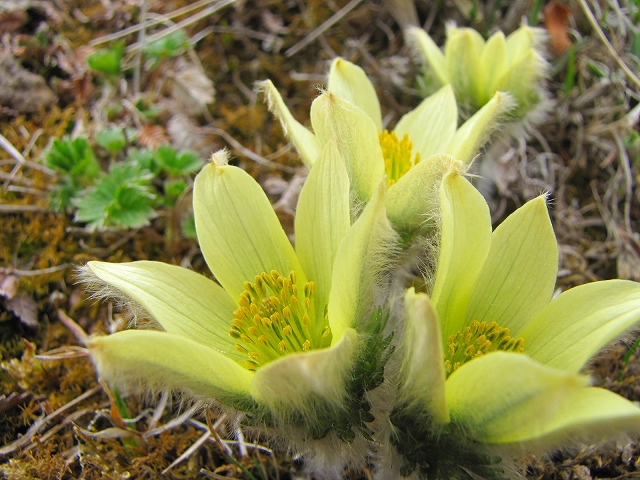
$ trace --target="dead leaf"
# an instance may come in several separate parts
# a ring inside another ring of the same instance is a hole
[[[0,396],[0,414],[5,412],[16,406],[25,404],[30,401],[33,397],[32,392],[26,392],[20,393],[12,392],[8,397],[4,395]]]
[[[24,293],[21,293],[5,301],[5,305],[7,309],[12,311],[20,320],[24,324],[29,327],[35,329],[39,328],[36,302],[28,295]]]
[[[13,33],[22,27],[28,20],[28,16],[25,10],[13,10],[11,11],[0,12],[0,34],[9,33]]]
[[[168,136],[164,127],[157,125],[146,125],[140,129],[138,133],[138,143],[143,146],[155,149],[162,145],[170,144],[170,139]]]
[[[8,275],[4,278],[0,280],[0,294],[8,299],[12,298],[17,294],[19,281],[17,277],[13,275]]]
[[[554,0],[546,6],[544,10],[545,20],[545,24],[549,34],[551,45],[556,55],[561,55],[572,45],[568,35],[568,22],[570,11],[567,7],[559,3]]]
[[[201,71],[193,66],[188,66],[181,71],[176,73],[173,77],[171,95],[187,114],[194,115],[200,114],[206,106],[214,101],[215,89],[212,81]]]

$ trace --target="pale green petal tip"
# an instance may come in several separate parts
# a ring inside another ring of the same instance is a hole
[[[498,125],[507,118],[508,113],[512,111],[517,106],[517,102],[510,94],[503,92],[496,92],[490,100],[457,130],[446,148],[445,152],[466,163],[471,163],[479,152],[479,151],[487,142]]]
[[[269,109],[279,121],[282,127],[284,133],[292,142],[300,155],[302,162],[309,168],[313,165],[320,150],[319,146],[314,133],[304,126],[294,118],[278,91],[270,80],[265,80],[257,83],[257,90],[263,93]]]
[[[411,288],[406,291],[404,299],[406,313],[405,324],[401,346],[403,350],[403,362],[401,368],[404,379],[401,389],[402,400],[409,408],[418,406],[418,412],[425,412],[427,417],[438,424],[446,424],[450,420],[445,397],[445,372],[443,360],[444,356],[442,337],[438,315],[432,303],[427,295],[423,293],[415,293],[415,289]]]
[[[438,205],[438,191],[444,177],[452,172],[463,175],[467,166],[449,155],[441,154],[428,157],[412,168],[392,186],[388,189],[385,203],[389,220],[395,229],[399,232],[411,236],[417,233],[425,233],[433,230],[437,226],[440,216]]]
[[[379,131],[382,130],[382,119],[381,110],[377,94],[373,85],[362,68],[338,56],[332,63],[330,69],[327,87],[328,91],[333,92],[362,109],[373,121]]]
[[[312,104],[311,111],[311,119],[320,145],[324,146],[330,139],[335,139],[338,149],[344,161],[350,180],[350,190],[354,195],[356,201],[367,202],[373,195],[379,181],[383,177],[385,170],[383,155],[378,136],[379,130],[369,115],[358,106],[342,98],[338,94],[328,91],[319,96]]]
[[[358,343],[358,335],[354,329],[346,329],[337,343],[329,348],[291,354],[269,363],[257,370],[251,384],[250,391],[254,398],[267,406],[279,417],[284,417],[293,412],[301,413],[306,419],[314,419],[318,414],[318,400],[331,408],[341,408],[346,396],[345,383],[352,369],[354,357]]]
[[[426,32],[422,28],[416,27],[409,27],[406,31],[407,37],[414,56],[421,61],[429,65],[435,74],[440,83],[444,85],[449,84],[450,80],[447,72],[444,55],[440,49]]]

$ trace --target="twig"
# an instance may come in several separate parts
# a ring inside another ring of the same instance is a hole
[[[299,42],[290,48],[285,53],[285,57],[290,57],[312,42],[321,35],[329,28],[338,21],[359,4],[363,0],[352,0],[339,10],[307,36]]]
[[[19,212],[41,212],[48,211],[49,209],[35,205],[27,205],[5,204],[0,204],[0,212],[6,212],[10,213]]]
[[[620,57],[605,35],[586,2],[586,0],[577,0],[588,19],[590,24],[606,47],[609,52],[620,67],[635,84],[640,88],[640,79],[634,74]]]
[[[242,154],[259,164],[283,171],[289,173],[295,173],[296,169],[284,165],[272,162],[250,150],[243,146],[224,130],[213,127],[202,127],[200,130],[206,133],[211,133],[220,136]]]
[[[142,438],[145,439],[159,434],[165,431],[176,427],[186,422],[194,414],[197,409],[202,406],[199,404],[195,404],[188,410],[179,416],[167,423],[163,425],[153,429],[147,431],[143,433]]]
[[[88,344],[89,337],[82,327],[79,325],[65,313],[62,309],[58,309],[57,313],[59,318],[60,322],[68,328],[74,335],[79,342],[79,343],[86,347]]]
[[[230,4],[235,2],[235,0],[221,0],[219,3],[206,8],[186,19],[176,24],[146,38],[146,42],[149,43],[159,39],[194,23],[214,13],[220,9]],[[127,53],[131,52],[144,46],[141,42],[137,42],[125,48]]]
[[[140,91],[141,65],[142,63],[142,49],[140,49],[135,53],[133,79],[133,90],[134,98],[138,98]],[[142,28],[140,28],[138,36],[138,44],[144,45],[146,37],[147,2],[147,0],[140,0],[141,4],[140,9],[140,23]]]
[[[12,268],[4,268],[0,267],[0,273],[8,275],[27,276],[33,276],[44,275],[58,272],[68,268],[74,266],[74,265],[70,263],[66,263],[57,266],[34,270],[23,270]]]
[[[211,437],[211,432],[207,431],[196,440],[186,451],[175,460],[166,468],[160,473],[164,475],[175,466],[188,458],[196,451]]]
[[[148,429],[153,429],[158,424],[167,404],[169,396],[169,392],[163,392],[161,397],[155,409],[148,426]]]
[[[76,346],[70,346],[66,347],[61,347],[44,353],[40,355],[35,355],[35,358],[41,361],[53,361],[76,358],[87,357],[89,354],[89,350],[85,348]]]
[[[175,10],[168,14],[164,15],[157,19],[147,21],[127,28],[115,33],[103,36],[93,40],[89,44],[90,46],[94,46],[116,40],[130,34],[138,32],[140,29],[147,28],[160,24],[167,20],[184,14],[211,3],[216,0],[201,0],[192,4],[179,9]]]
[[[21,153],[0,133],[0,144],[6,152],[10,154],[17,162],[23,165],[27,165],[27,161]],[[37,169],[49,175],[54,176],[56,175],[55,171],[48,168],[42,165],[36,164],[32,162],[29,162],[29,166],[32,168]]]
[[[614,138],[618,148],[620,164],[624,174],[625,184],[624,222],[627,233],[630,237],[634,236],[631,224],[631,204],[633,196],[633,180],[629,158],[622,139],[618,132],[614,133]]]
[[[0,449],[0,458],[11,453],[17,449],[31,442],[34,435],[40,430],[50,421],[65,411],[93,395],[97,393],[101,390],[101,386],[97,385],[70,402],[59,408],[48,416],[44,416],[37,419],[24,435],[15,441],[1,448]]]

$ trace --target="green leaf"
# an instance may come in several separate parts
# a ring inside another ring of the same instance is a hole
[[[87,190],[85,195],[81,198],[77,198],[73,203],[78,207],[75,220],[85,222],[90,229],[101,229],[111,226],[123,228],[133,228],[146,224],[153,213],[152,203],[155,197],[149,190],[148,184],[153,174],[127,164],[113,165],[108,175],[103,176],[96,186]]]
[[[182,234],[187,238],[193,239],[197,238],[195,223],[195,218],[193,214],[188,215],[183,221],[181,226],[182,230]]]
[[[202,165],[202,161],[200,160],[195,152],[189,151],[178,154],[174,148],[168,145],[158,147],[154,155],[154,159],[169,175],[185,175],[191,173],[200,169]]]
[[[128,162],[136,166],[141,170],[147,170],[152,173],[157,174],[159,170],[158,166],[154,159],[155,152],[150,149],[129,149],[127,158]]]
[[[187,186],[186,182],[182,179],[178,179],[174,180],[168,180],[164,182],[164,194],[167,205],[173,205],[180,196]]]
[[[180,29],[149,43],[143,47],[143,53],[148,56],[152,63],[155,65],[162,60],[178,56],[185,52],[190,45],[190,41],[184,30]]]
[[[109,75],[120,75],[122,72],[121,66],[124,43],[118,42],[110,46],[109,49],[100,49],[87,57],[87,64],[92,70]]]
[[[73,140],[68,138],[64,139],[55,139],[50,147],[43,155],[43,161],[46,166],[71,177],[75,179],[84,179],[88,180],[96,178],[100,172],[100,167],[93,151],[87,140],[83,138],[77,138]]]
[[[113,129],[99,131],[96,135],[96,142],[102,147],[113,153],[117,153],[127,145],[127,139],[123,128],[115,128]]]

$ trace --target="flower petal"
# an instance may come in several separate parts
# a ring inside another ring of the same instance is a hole
[[[396,126],[395,131],[400,140],[406,133],[413,146],[413,153],[419,153],[423,161],[432,155],[442,153],[453,137],[456,132],[458,111],[453,89],[450,84],[445,86],[421,102],[419,106],[402,117]]]
[[[507,60],[506,41],[504,35],[500,30],[490,37],[486,43],[481,55],[480,62],[483,66],[491,65],[491,68],[486,68],[481,71],[483,77],[479,84],[481,87],[479,94],[480,104],[483,105],[490,100],[492,96],[496,93],[496,80],[499,79],[507,67]]]
[[[374,194],[380,180],[384,174],[384,162],[378,136],[378,130],[373,121],[363,110],[331,92],[326,92],[314,101],[311,108],[311,120],[320,145],[324,146],[330,139],[335,138],[338,149],[344,161],[351,183],[351,189],[360,201],[367,202]]]
[[[541,196],[528,202],[513,213],[494,231],[490,251],[478,279],[470,300],[466,319],[467,324],[473,320],[490,322],[494,321],[504,328],[509,328],[512,332],[519,331],[551,300],[555,285],[558,261],[558,248],[548,214],[545,197]]]
[[[536,43],[536,31],[540,31],[543,29],[536,29],[523,25],[508,36],[506,40],[507,58],[507,65],[510,66],[517,62],[526,54],[527,50],[534,47]]]
[[[610,280],[578,286],[562,293],[541,311],[522,332],[516,334],[524,339],[526,353],[541,363],[577,373],[594,354],[627,331],[640,321],[640,284],[622,280]]]
[[[494,352],[472,360],[453,372],[446,382],[446,397],[452,421],[464,425],[472,439],[484,443],[502,443],[543,436],[551,432],[567,395],[572,394],[577,390],[585,390],[590,381],[587,376],[571,374],[542,365],[522,354],[501,352]]]
[[[445,371],[443,361],[444,356],[443,345],[438,316],[434,307],[426,294],[417,293],[411,288],[405,293],[405,306],[406,314],[402,341],[401,345],[403,349],[403,362],[401,367],[403,374],[403,382],[400,388],[402,401],[422,407],[419,411],[426,411],[436,421],[440,423],[448,423],[449,417],[445,395]]]
[[[210,269],[220,283],[236,302],[244,290],[244,281],[253,281],[256,275],[276,269],[283,275],[288,275],[292,270],[296,271],[300,289],[306,282],[306,278],[291,244],[282,228],[268,199],[259,184],[243,170],[232,166],[220,166],[210,163],[203,168],[196,178],[194,189],[194,211],[197,236],[205,259]]]
[[[151,389],[186,389],[192,394],[216,399],[224,403],[239,397],[247,397],[251,380],[253,374],[223,354],[187,338],[165,332],[138,330],[128,330],[104,337],[94,337],[89,342],[90,353],[101,376],[122,386],[139,389],[140,383]]]
[[[492,99],[462,125],[456,132],[446,147],[445,152],[462,161],[468,163],[477,155],[479,151],[487,141],[491,133],[495,128],[501,116],[515,108],[516,102],[508,93],[496,92]]]
[[[483,38],[478,32],[471,28],[463,28],[447,27],[447,38],[444,51],[445,60],[449,81],[453,85],[454,89],[460,96],[458,100],[463,99],[473,99],[477,98],[478,86],[476,79],[477,75],[485,68],[480,62],[481,53],[485,43]],[[472,105],[476,107],[480,107],[480,105]]]
[[[292,411],[314,416],[318,398],[326,401],[333,407],[341,406],[346,395],[345,381],[353,365],[353,359],[357,344],[357,333],[352,329],[347,329],[336,344],[328,348],[287,355],[265,365],[256,371],[251,384],[251,393],[259,401],[267,405],[273,411],[283,416]]]
[[[368,309],[371,305],[371,299],[378,272],[382,270],[381,262],[388,260],[380,255],[395,240],[394,233],[387,220],[384,205],[384,181],[381,181],[376,193],[357,220],[348,231],[339,246],[335,257],[328,311],[328,318],[333,335],[332,344],[338,342],[346,330],[358,326],[358,321],[363,320],[368,313]]]
[[[442,85],[449,83],[449,78],[446,66],[444,54],[430,37],[422,28],[416,27],[410,27],[406,30],[407,38],[411,43],[412,49],[420,59],[426,62],[431,68]]]
[[[388,189],[386,200],[387,215],[396,230],[408,235],[434,228],[436,223],[438,204],[436,193],[444,175],[453,170],[464,171],[464,165],[448,155],[435,155],[423,160],[412,168]]]
[[[270,80],[266,80],[257,83],[258,89],[263,93],[268,104],[269,109],[280,122],[285,135],[291,140],[299,154],[303,163],[310,168],[315,161],[320,151],[320,147],[314,134],[295,119],[287,107],[278,91]]]
[[[466,179],[455,172],[444,177],[440,190],[441,229],[440,249],[435,280],[432,295],[432,299],[442,323],[442,331],[445,341],[452,335],[462,330],[469,300],[491,246],[491,220],[488,205],[482,196]]]
[[[296,249],[301,265],[309,280],[316,282],[316,318],[323,318],[329,297],[334,260],[338,246],[350,227],[349,184],[348,176],[334,140],[330,140],[326,145],[309,175],[301,191],[297,205],[295,223]]]
[[[374,122],[378,131],[382,131],[382,118],[380,104],[375,89],[373,85],[362,68],[342,58],[338,57],[332,62],[329,73],[327,87],[328,91],[333,92],[362,109]]]
[[[493,443],[510,443],[519,448],[531,448],[540,447],[547,449],[563,446],[568,441],[579,441],[589,443],[597,443],[605,440],[614,439],[624,433],[636,434],[640,426],[640,409],[631,402],[613,392],[600,388],[574,388],[550,397],[545,395],[537,400],[540,404],[528,405],[511,412],[492,426],[493,434]],[[546,415],[538,416],[537,412],[546,407]],[[514,423],[513,418],[519,419],[522,423]]]
[[[87,264],[88,269],[102,281],[122,292],[140,305],[169,333],[183,336],[218,350],[231,357],[239,359],[243,357],[234,349],[232,340],[228,333],[234,310],[237,308],[232,298],[216,283],[202,275],[184,268],[159,262],[141,261],[118,264],[92,261]]]
[[[502,76],[496,79],[496,89],[510,93],[519,102],[518,109],[513,113],[517,115],[530,108],[540,100],[540,96],[536,90],[538,84],[538,80],[545,75],[548,68],[547,62],[534,50],[530,48],[517,62],[512,65],[504,72]]]

